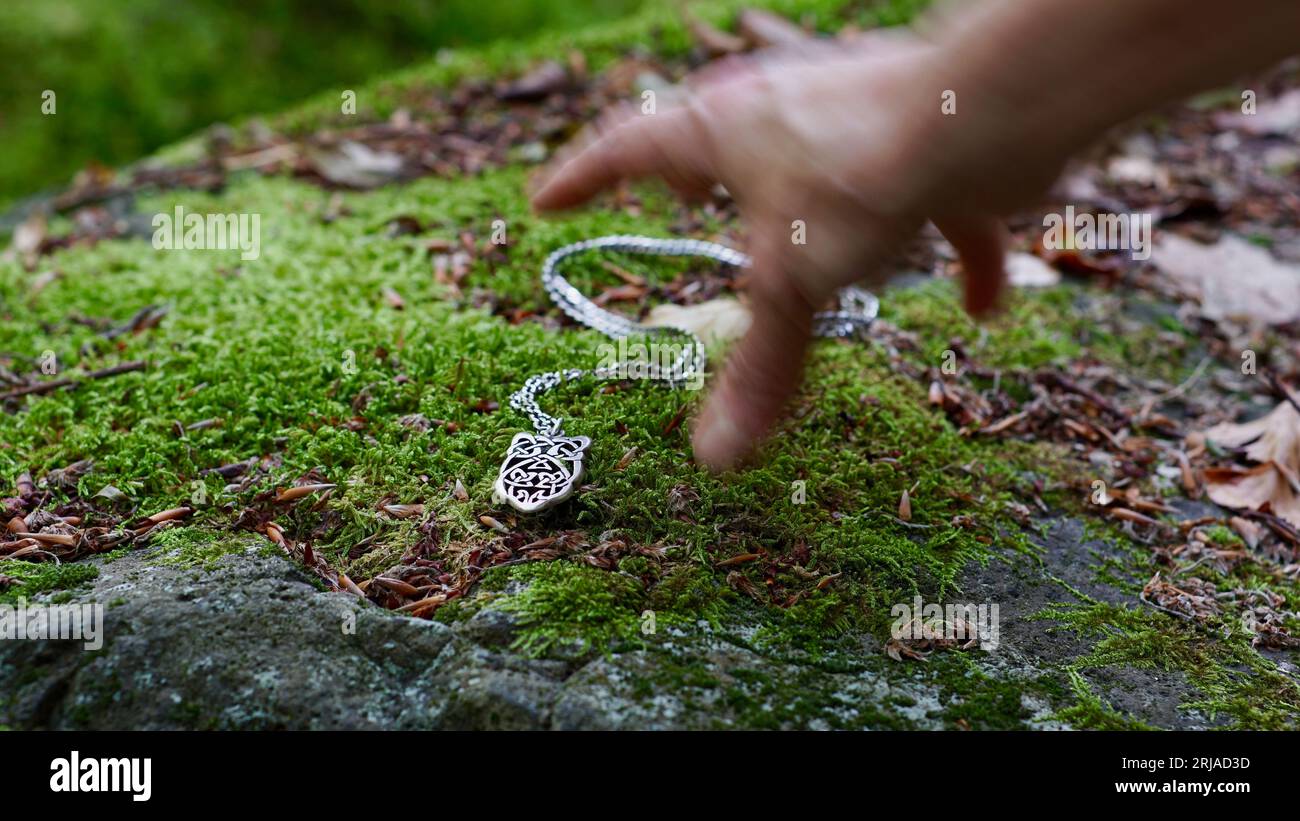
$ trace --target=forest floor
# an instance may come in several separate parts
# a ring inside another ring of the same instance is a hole
[[[492,482],[511,437],[528,425],[507,400],[528,375],[595,362],[606,339],[561,317],[538,284],[540,261],[560,244],[611,233],[699,237],[745,247],[744,229],[726,196],[688,208],[655,184],[631,186],[575,214],[541,218],[527,208],[528,175],[602,106],[666,87],[715,53],[800,34],[794,26],[752,14],[732,36],[738,2],[705,4],[694,29],[665,3],[619,23],[456,55],[358,90],[354,114],[332,93],[276,117],[216,128],[121,173],[86,172],[58,196],[23,203],[3,220],[13,239],[0,271],[0,459],[7,533],[0,541],[0,605],[96,602],[105,608],[105,643],[0,641],[0,727],[321,728],[329,727],[1295,728],[1300,721],[1296,412],[1288,387],[1300,379],[1300,222],[1300,100],[1294,65],[1257,79],[1259,114],[1240,115],[1240,91],[1204,96],[1112,135],[1065,177],[1049,203],[1012,221],[1017,292],[999,317],[976,325],[958,307],[953,250],[933,231],[908,246],[868,339],[818,342],[792,413],[752,468],[715,477],[692,462],[688,423],[701,395],[631,380],[579,384],[548,394],[545,405],[593,443],[581,492],[545,515],[521,516],[492,500]],[[697,261],[620,257],[578,260],[566,271],[577,288],[628,314],[744,296],[744,274]],[[1044,216],[1075,211],[1152,214],[1158,241],[1149,261],[1127,252],[1043,248]],[[153,216],[185,213],[258,215],[259,252],[155,249]],[[824,37],[908,21],[920,2],[758,2]],[[893,634],[900,606],[917,603],[997,608],[983,641]],[[1270,415],[1255,428],[1210,427]]]

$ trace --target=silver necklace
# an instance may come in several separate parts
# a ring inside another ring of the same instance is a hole
[[[511,397],[510,406],[528,417],[536,433],[520,432],[513,437],[495,483],[495,499],[506,502],[522,513],[532,513],[558,504],[570,498],[582,479],[591,439],[586,436],[566,436],[560,419],[543,412],[537,397],[561,384],[588,377],[600,380],[624,378],[628,371],[626,362],[590,369],[570,369],[533,374]],[[690,239],[662,239],[633,235],[613,235],[577,242],[557,249],[544,260],[541,273],[542,285],[554,303],[573,320],[616,340],[636,335],[650,336],[675,335],[684,338],[679,353],[666,365],[653,361],[636,367],[639,376],[676,388],[703,375],[707,362],[703,342],[691,331],[679,328],[648,326],[599,307],[565,280],[558,271],[560,263],[573,256],[595,250],[648,255],[705,257],[735,267],[749,267],[750,257],[722,244]],[[818,313],[814,319],[814,334],[822,338],[856,338],[868,329],[878,313],[878,299],[868,292],[852,286],[839,291],[839,310]]]

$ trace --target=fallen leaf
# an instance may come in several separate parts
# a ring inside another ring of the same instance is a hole
[[[163,522],[176,520],[188,516],[193,510],[188,507],[179,507],[162,511],[145,518],[145,521],[151,524],[158,524]]]
[[[1229,519],[1229,525],[1243,540],[1247,546],[1253,549],[1257,547],[1264,535],[1264,529],[1262,525],[1235,515]]]
[[[729,586],[746,595],[761,604],[765,603],[763,595],[756,586],[738,571],[733,570],[727,574],[726,581]]]
[[[707,345],[717,342],[726,342],[743,336],[752,319],[749,309],[737,300],[729,298],[718,298],[694,305],[682,306],[666,303],[657,306],[650,311],[643,324],[655,327],[672,327],[694,333]]]
[[[1054,286],[1061,282],[1061,273],[1036,256],[1021,252],[1007,253],[1005,264],[1008,280],[1012,286],[1037,288]]]
[[[1169,171],[1156,163],[1152,157],[1141,155],[1121,155],[1110,159],[1106,167],[1106,176],[1114,182],[1149,186],[1163,191],[1170,189],[1171,183]]]
[[[46,544],[54,544],[66,546],[75,546],[77,540],[76,536],[70,534],[48,533],[38,533],[18,532],[13,535],[21,539],[31,539]]]
[[[395,310],[402,310],[406,307],[404,300],[396,290],[389,286],[384,286],[382,290],[383,297],[388,306]]]
[[[1206,245],[1172,234],[1166,234],[1153,248],[1152,263],[1199,299],[1203,316],[1214,320],[1231,319],[1263,324],[1281,324],[1300,318],[1300,266],[1279,262],[1267,250],[1235,236],[1226,234],[1214,245]]]
[[[1145,515],[1129,509],[1121,507],[1112,507],[1107,509],[1107,514],[1113,518],[1131,522],[1147,526],[1159,526],[1160,523],[1154,519]]]
[[[502,86],[497,93],[498,98],[504,101],[520,102],[541,100],[551,94],[565,89],[569,84],[568,71],[556,61],[547,61],[513,82]]]
[[[1204,471],[1208,497],[1217,504],[1228,508],[1254,510],[1261,510],[1267,504],[1271,512],[1300,528],[1300,498],[1292,480],[1275,462],[1271,461],[1248,469],[1232,467],[1224,468],[1209,468]]]
[[[419,219],[413,216],[404,214],[394,217],[387,223],[385,233],[388,238],[393,238],[420,233],[424,229]]]
[[[945,399],[945,394],[942,383],[938,380],[933,380],[930,384],[928,392],[928,398],[929,404],[937,406],[943,406]]]
[[[638,449],[634,446],[627,450],[615,465],[614,470],[621,471],[625,469],[634,459],[638,453]]]
[[[36,253],[47,235],[47,220],[43,213],[36,212],[19,224],[14,230],[12,236],[12,248],[16,253],[26,256]]]
[[[383,506],[383,510],[393,518],[402,519],[422,515],[425,507],[421,504],[392,504]]]
[[[925,661],[927,660],[928,653],[922,652],[912,648],[911,646],[896,639],[891,638],[886,644],[883,651],[893,660],[901,662],[905,656],[914,660]]]
[[[1199,491],[1199,485],[1197,481],[1188,456],[1185,452],[1180,451],[1176,454],[1179,465],[1178,469],[1184,492],[1191,498],[1197,498]]]
[[[111,503],[127,501],[127,496],[119,489],[113,485],[107,484],[96,493],[92,498],[102,498]]]
[[[404,581],[387,577],[381,575],[374,577],[373,582],[390,590],[404,596],[415,598],[420,595],[419,590],[415,587]]]
[[[1195,577],[1182,579],[1176,584],[1166,581],[1158,571],[1146,584],[1141,595],[1142,600],[1170,613],[1189,619],[1202,621],[1216,615],[1221,611],[1216,596],[1217,592],[1213,584]]]
[[[1247,423],[1223,423],[1188,437],[1190,443],[1194,446],[1207,440],[1225,448],[1241,448],[1245,458],[1258,464],[1253,467],[1233,466],[1210,468],[1204,471],[1207,495],[1216,503],[1229,508],[1260,510],[1266,503],[1273,513],[1294,525],[1300,526],[1300,462],[1300,415],[1289,401],[1283,401],[1267,415]]]
[[[281,503],[294,501],[317,492],[331,489],[337,486],[335,484],[325,483],[314,483],[282,489],[276,496],[276,501]]]
[[[1221,423],[1198,435],[1222,447],[1232,449],[1244,447],[1245,456],[1255,462],[1277,461],[1294,471],[1300,471],[1300,415],[1289,401],[1282,401],[1267,415],[1246,423]]]
[[[397,179],[403,171],[403,158],[389,151],[376,151],[361,143],[345,140],[332,149],[316,149],[309,154],[317,173],[328,181],[341,186],[363,190],[375,188]]]

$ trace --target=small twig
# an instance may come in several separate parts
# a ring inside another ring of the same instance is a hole
[[[1187,621],[1193,621],[1192,617],[1186,614],[1167,608],[1148,599],[1145,592],[1139,595],[1140,601],[1156,609]]]
[[[1287,521],[1273,514],[1260,511],[1243,509],[1236,512],[1244,518],[1260,521],[1282,539],[1293,545],[1292,551],[1295,552],[1300,546],[1300,533]]]
[[[1130,423],[1131,417],[1095,391],[1082,386],[1070,379],[1058,373],[1051,371],[1040,371],[1036,376],[1037,381],[1048,386],[1055,386],[1066,392],[1077,395],[1091,402],[1100,409],[1126,424]]]
[[[132,361],[88,373],[76,378],[68,377],[29,385],[11,390],[0,394],[0,402],[28,395],[48,393],[65,387],[75,388],[83,381],[100,379],[130,372],[144,370],[147,366],[146,361]]]
[[[1150,401],[1151,405],[1159,404],[1180,396],[1199,380],[1210,361],[1210,357],[1203,357],[1190,376],[1177,386],[1155,396]]]
[[[1183,567],[1176,568],[1174,572],[1178,574],[1186,574],[1211,558],[1215,558],[1208,554],[1201,557],[1191,564]]]
[[[1300,412],[1300,404],[1289,389],[1283,384],[1274,372],[1270,371],[1267,374],[1269,383],[1274,393],[1286,401],[1298,412]]]
[[[890,519],[896,523],[905,527],[916,529],[933,529],[933,525],[919,523],[909,522],[891,514],[881,514],[886,518]]]

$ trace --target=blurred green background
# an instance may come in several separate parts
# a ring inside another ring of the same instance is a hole
[[[477,44],[616,17],[637,9],[643,0],[220,0],[3,0],[0,4],[0,53],[5,61],[0,88],[0,207],[22,196],[63,184],[91,160],[112,166],[130,162],[210,124],[260,112],[271,112],[322,89],[357,85],[379,73],[432,58],[439,49]],[[41,114],[42,92],[48,88],[56,93],[57,112],[49,116]]]

